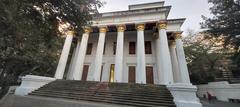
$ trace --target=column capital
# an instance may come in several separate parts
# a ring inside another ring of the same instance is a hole
[[[167,21],[163,20],[165,21],[159,21],[158,25],[158,29],[167,29]]]
[[[75,32],[73,31],[67,31],[66,34],[68,36],[74,36]]]
[[[99,32],[102,33],[106,33],[108,30],[107,26],[102,26],[100,27],[99,28]]]
[[[174,33],[174,37],[175,41],[177,39],[182,39],[182,32],[178,31],[180,32],[176,32]]]
[[[144,31],[145,27],[145,24],[136,24],[136,29],[139,31]]]
[[[117,25],[117,31],[120,32],[124,32],[126,30],[126,26],[123,24],[119,25]]]
[[[90,27],[83,27],[84,33],[88,33],[92,32],[92,28]]]

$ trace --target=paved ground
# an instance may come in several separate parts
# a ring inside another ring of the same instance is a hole
[[[231,103],[227,102],[215,101],[210,102],[210,103],[206,100],[201,100],[201,102],[203,105],[203,107],[240,107],[240,103]],[[8,95],[10,96],[7,96],[4,102],[1,102],[1,99],[0,102],[0,107],[19,107],[14,104],[14,103],[16,100],[16,96],[12,95]],[[79,104],[78,106],[74,106],[71,102],[70,106],[71,104],[71,107],[79,107]],[[28,106],[31,107],[36,107],[36,106]],[[65,106],[64,106],[61,104],[62,105],[61,107],[65,107]],[[68,103],[68,106],[66,106],[67,107],[70,107]],[[22,107],[27,107],[25,106],[24,106]],[[38,105],[37,107],[40,107]],[[54,107],[52,106],[51,106],[49,107]],[[87,107],[85,106],[84,106],[82,107]],[[40,102],[42,103],[41,100]],[[44,102],[46,103],[45,100]],[[46,99],[45,97],[44,99]],[[44,107],[46,107],[45,105]],[[61,106],[57,106],[59,107]]]
[[[206,100],[201,100],[201,102],[203,105],[203,107],[240,107],[240,103],[231,103],[227,102],[215,101],[210,102],[210,103]]]

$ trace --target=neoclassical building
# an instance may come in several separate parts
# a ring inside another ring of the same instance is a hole
[[[77,39],[72,31],[67,32],[65,42],[62,51],[57,69],[54,78],[50,77],[46,77],[29,75],[23,77],[21,85],[16,89],[15,94],[23,96],[30,95],[58,98],[66,98],[90,101],[114,103],[119,104],[120,102],[124,105],[129,104],[141,106],[148,106],[158,104],[158,106],[197,107],[203,107],[196,95],[197,87],[192,85],[190,82],[188,70],[181,37],[181,27],[185,20],[185,18],[173,19],[168,19],[168,15],[172,6],[164,6],[164,2],[156,2],[152,3],[130,5],[128,10],[115,12],[103,13],[94,16],[91,26],[83,27],[84,32],[78,39],[77,45],[73,50],[73,54],[70,58],[69,56],[73,39]],[[52,104],[58,104],[55,100]],[[69,64],[67,64],[68,60],[71,60]],[[138,83],[136,84],[127,84],[129,83]],[[99,107],[98,103],[95,107]],[[65,75],[67,80],[60,80],[65,79]],[[62,99],[60,105],[62,104]]]
[[[92,26],[84,27],[84,32],[78,41],[78,43],[71,58],[69,69],[66,69],[67,62],[73,37],[74,36],[73,32],[68,32],[55,76],[58,79],[63,79],[64,72],[67,72],[67,80],[79,80],[96,81],[109,82],[155,84],[161,84],[184,83],[190,84],[189,75],[181,38],[181,27],[186,18],[172,19],[167,18],[171,8],[171,6],[164,6],[164,2],[156,2],[154,3],[131,5],[129,6],[129,10],[105,13],[100,14],[95,16],[92,22]]]

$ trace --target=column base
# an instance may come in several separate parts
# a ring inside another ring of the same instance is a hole
[[[51,82],[56,80],[55,78],[47,77],[37,76],[31,75],[27,75],[23,77],[22,76],[22,81],[20,86],[16,88],[15,95],[18,95],[23,96],[27,95],[33,91]]]
[[[168,85],[167,87],[171,93],[174,98],[174,101],[177,106],[178,107],[202,107],[202,103],[201,105],[199,98],[196,95],[197,87],[189,83],[175,83],[177,84]]]

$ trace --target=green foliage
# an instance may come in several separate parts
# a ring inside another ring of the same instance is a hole
[[[226,38],[225,44],[227,45],[229,44],[234,45],[237,51],[240,45],[240,36],[239,38],[240,32],[240,10],[240,0],[209,0],[209,4],[210,3],[214,5],[210,8],[211,13],[214,15],[213,18],[202,17],[205,19],[205,23],[201,24],[204,25],[202,26],[208,28],[207,32],[212,34],[214,36],[225,36]]]
[[[2,97],[4,97],[5,94],[6,96],[7,91],[8,93],[9,87],[7,87],[3,89],[0,89],[0,99],[1,101]]]
[[[207,39],[203,37],[207,34],[194,34],[189,36],[184,39],[185,45],[185,52],[188,63],[189,73],[190,71],[191,82],[194,84],[201,84],[210,82],[215,81],[216,78],[221,78],[222,76],[221,72],[222,73],[224,71],[229,71],[228,65],[227,61],[229,60],[228,55],[225,53],[229,52],[227,50],[223,48],[223,45],[218,45],[219,40],[218,39],[208,38]]]
[[[207,28],[206,32],[211,34],[211,36],[218,37],[223,36],[225,39],[225,46],[230,45],[234,46],[235,51],[235,55],[232,56],[232,58],[233,64],[237,65],[236,69],[233,71],[238,71],[237,75],[238,74],[240,74],[240,50],[240,0],[208,0],[211,5],[212,3],[212,8],[211,6],[210,10],[213,15],[213,17],[212,18],[208,18],[203,16],[203,18],[205,21],[202,25],[203,28]]]
[[[53,76],[55,71],[60,54],[63,44],[64,38],[62,38],[58,29],[59,22],[66,22],[71,25],[71,29],[80,34],[82,30],[81,27],[89,24],[89,20],[91,20],[91,13],[97,13],[96,9],[102,5],[101,1],[95,0],[1,0],[0,3],[0,54],[0,86],[7,86],[16,83],[18,76],[29,74],[48,76]]]

